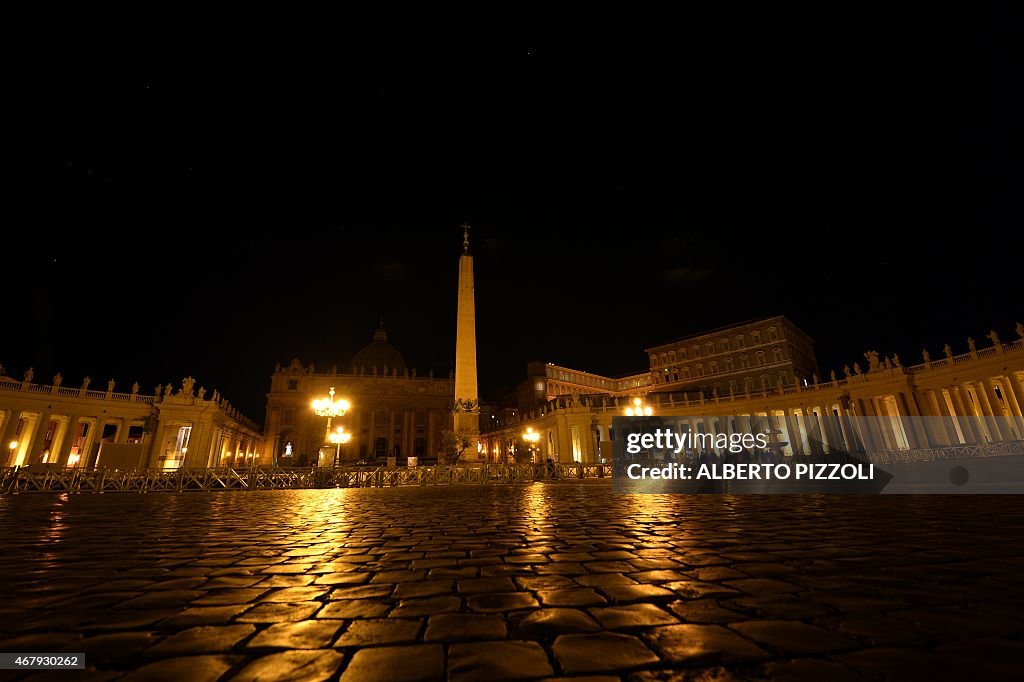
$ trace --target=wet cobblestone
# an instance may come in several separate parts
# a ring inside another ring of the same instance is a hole
[[[641,680],[1000,679],[1020,675],[1024,643],[1024,499],[1015,496],[813,497],[628,496],[611,494],[608,485],[588,483],[489,487],[273,491],[246,493],[75,496],[25,495],[0,498],[1,566],[0,651],[86,653],[90,678],[136,680],[626,679]],[[18,679],[74,679],[79,673],[25,672]]]

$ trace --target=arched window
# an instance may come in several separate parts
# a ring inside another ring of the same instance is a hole
[[[676,360],[676,355],[675,351],[670,351],[668,354],[668,359],[670,363],[674,363]]]
[[[773,362],[780,362],[783,360],[782,349],[777,347],[773,349]]]
[[[761,343],[760,333],[759,331],[755,331],[751,333],[752,343],[756,345]]]
[[[730,350],[730,344],[728,338],[723,338],[720,343],[721,351],[726,352]]]
[[[742,354],[740,357],[741,368],[748,368],[749,366],[749,358],[746,354]]]
[[[745,339],[743,335],[738,335],[736,338],[736,347],[739,348],[744,348],[745,346]]]
[[[710,366],[710,370],[712,374],[717,374],[718,372],[718,365],[717,361],[713,361],[708,365]]]
[[[695,345],[691,348],[693,357],[700,357],[700,349],[699,345]]]
[[[765,365],[765,355],[764,351],[758,351],[755,356],[756,365],[761,366]]]
[[[769,380],[769,375],[765,374],[761,375],[761,387],[763,390],[768,388]]]
[[[687,352],[685,348],[680,348],[679,351],[679,359],[682,360],[686,360],[687,358]]]
[[[768,332],[769,341],[773,342],[778,340],[778,336],[777,331],[775,327],[769,327]]]
[[[735,393],[737,389],[737,384],[736,380],[730,380],[729,385],[730,394],[731,393]]]
[[[715,347],[713,342],[707,342],[706,344],[707,354],[712,356],[715,352]]]
[[[783,372],[779,372],[779,379],[782,385],[789,385],[789,381],[788,376],[786,372],[782,371]]]
[[[725,367],[726,371],[730,372],[734,370],[734,359],[730,356],[725,359]]]
[[[691,379],[691,374],[690,369],[687,365],[687,367],[683,367],[682,374],[684,379]]]
[[[700,364],[696,365],[696,373],[698,377],[703,377],[704,375],[704,369],[703,364]]]

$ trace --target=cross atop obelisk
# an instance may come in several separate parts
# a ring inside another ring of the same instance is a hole
[[[466,454],[468,459],[476,456],[475,444],[479,433],[479,407],[477,377],[475,326],[475,303],[473,258],[469,251],[469,224],[463,223],[463,252],[460,258],[459,269],[456,352],[454,399],[454,432],[469,441],[470,447]]]

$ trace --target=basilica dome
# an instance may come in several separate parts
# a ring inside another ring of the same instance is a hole
[[[363,372],[369,374],[376,368],[376,373],[382,374],[386,366],[389,374],[397,369],[399,374],[405,374],[407,366],[400,352],[387,341],[387,334],[382,323],[374,334],[372,342],[357,352],[352,359],[350,371],[354,373]]]

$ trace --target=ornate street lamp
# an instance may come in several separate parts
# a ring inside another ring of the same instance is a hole
[[[329,391],[329,397],[318,399],[313,401],[312,406],[313,411],[319,416],[327,418],[327,423],[325,440],[330,442],[332,421],[334,418],[344,416],[347,411],[350,407],[350,403],[346,400],[334,401],[335,389],[332,385]]]
[[[533,427],[528,427],[526,431],[522,434],[522,438],[528,443],[528,448],[531,453],[531,460],[535,464],[537,445],[540,438],[540,434],[534,431]]]
[[[625,413],[628,416],[651,416],[653,412],[652,408],[648,405],[644,404],[641,398],[634,398],[632,406],[626,408]]]
[[[334,467],[339,466],[341,461],[340,454],[340,446],[349,442],[351,438],[351,434],[344,431],[344,426],[338,426],[335,431],[330,433],[328,437],[329,441],[337,446],[335,461]]]

